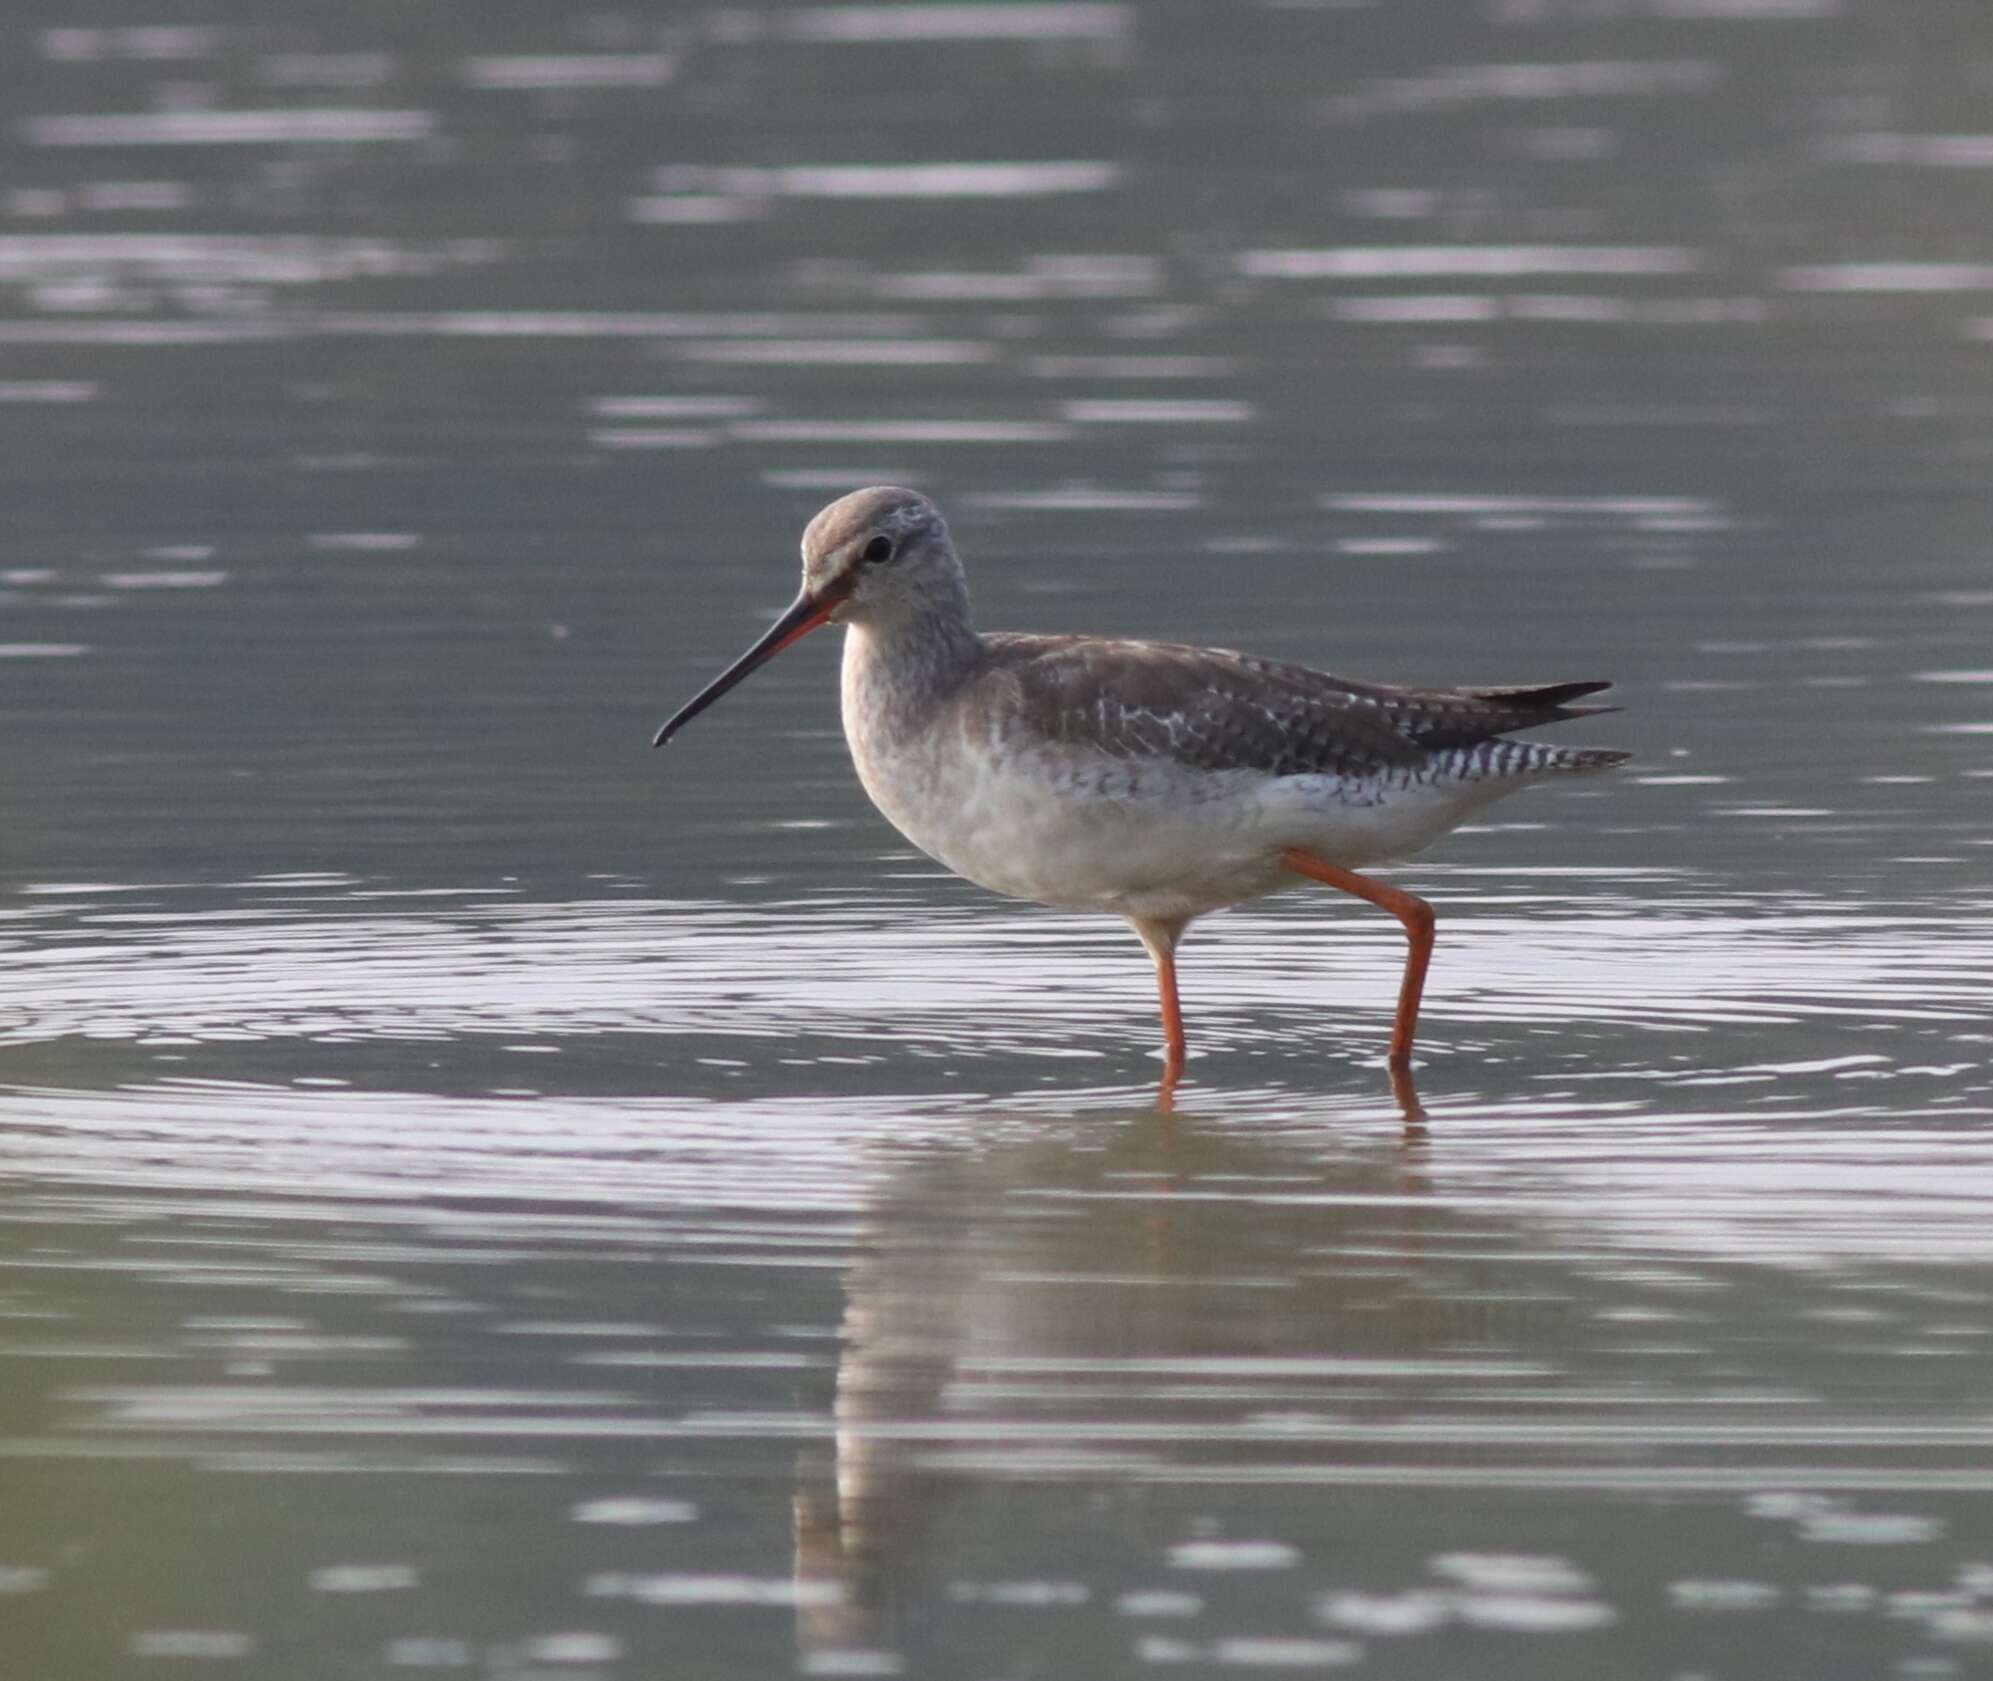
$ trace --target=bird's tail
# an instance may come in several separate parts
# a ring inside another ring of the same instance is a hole
[[[1609,681],[1591,680],[1544,685],[1471,688],[1465,691],[1476,699],[1524,715],[1535,714],[1524,721],[1504,724],[1505,729],[1536,727],[1540,724],[1617,711],[1617,706],[1572,706],[1569,702],[1603,691],[1611,686]]]

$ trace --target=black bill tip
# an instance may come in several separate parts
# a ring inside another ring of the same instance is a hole
[[[829,595],[815,598],[806,592],[800,594],[752,646],[659,728],[652,741],[653,748],[667,744],[676,732],[785,647],[825,622],[838,602],[850,593],[848,588]]]

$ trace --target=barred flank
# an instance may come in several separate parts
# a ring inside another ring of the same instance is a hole
[[[1528,771],[1549,774],[1592,774],[1621,766],[1631,759],[1632,754],[1625,750],[1540,747],[1528,748],[1531,760],[1527,767]]]
[[[1629,752],[1613,749],[1567,748],[1496,738],[1434,754],[1429,772],[1440,780],[1470,783],[1483,781],[1514,782],[1538,776],[1596,773],[1619,766],[1632,757]],[[1424,776],[1414,772],[1416,781]]]

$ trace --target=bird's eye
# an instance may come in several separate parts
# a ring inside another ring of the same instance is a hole
[[[869,563],[881,563],[890,559],[893,552],[893,544],[890,538],[882,535],[873,538],[862,551],[862,559]]]

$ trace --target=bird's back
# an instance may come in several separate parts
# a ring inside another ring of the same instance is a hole
[[[1413,689],[1367,683],[1231,650],[1073,636],[1000,634],[986,637],[983,661],[962,697],[999,734],[1019,734],[1074,751],[1089,750],[1120,758],[1166,760],[1194,772],[1253,771],[1272,777],[1328,775],[1345,779],[1422,780],[1429,775],[1514,777],[1559,771],[1603,770],[1628,757],[1617,750],[1546,747],[1503,740],[1505,734],[1612,709],[1569,704],[1610,686],[1596,681],[1520,687]]]

